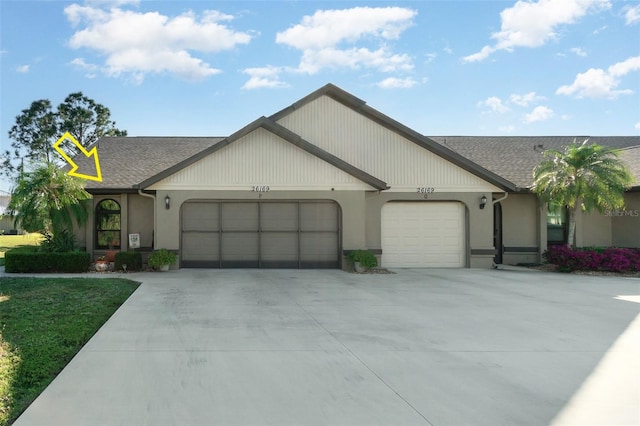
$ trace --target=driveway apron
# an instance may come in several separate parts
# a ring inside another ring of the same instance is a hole
[[[613,421],[607,424],[640,424],[640,370],[638,345],[615,346],[629,335],[640,306],[631,296],[640,294],[638,279],[582,276],[513,270],[439,269],[419,270],[409,269],[390,274],[351,274],[336,270],[184,270],[161,273],[130,274],[126,277],[143,283],[18,420],[15,425],[517,425],[568,424],[591,409],[587,418],[598,419],[594,410]],[[581,389],[603,368],[601,364],[614,353],[621,355],[611,364],[618,375],[617,395],[582,394]]]

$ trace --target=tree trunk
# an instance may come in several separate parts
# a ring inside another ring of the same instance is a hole
[[[567,209],[569,210],[568,231],[567,245],[570,247],[574,246],[575,233],[576,223],[576,212],[579,207],[578,202],[574,207]]]

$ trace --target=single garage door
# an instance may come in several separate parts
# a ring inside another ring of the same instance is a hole
[[[260,268],[338,268],[340,264],[340,213],[338,205],[331,201],[287,201],[277,202],[213,201],[191,201],[183,204],[181,212],[181,267]]]
[[[383,206],[381,216],[382,225],[381,234],[382,256],[382,267],[465,267],[465,231],[464,208],[462,204],[457,202],[390,202]]]

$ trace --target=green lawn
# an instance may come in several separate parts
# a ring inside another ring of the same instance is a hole
[[[10,425],[47,386],[82,347],[135,290],[140,283],[122,279],[55,278],[16,278],[0,277],[0,426]]]
[[[16,247],[25,246],[31,246],[38,245],[43,238],[41,234],[37,233],[32,233],[24,235],[0,235],[0,266],[4,266],[4,258],[5,252],[12,248]]]

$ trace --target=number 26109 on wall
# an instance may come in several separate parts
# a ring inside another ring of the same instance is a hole
[[[418,187],[417,189],[417,193],[422,194],[430,194],[435,192],[435,188],[431,187]]]

